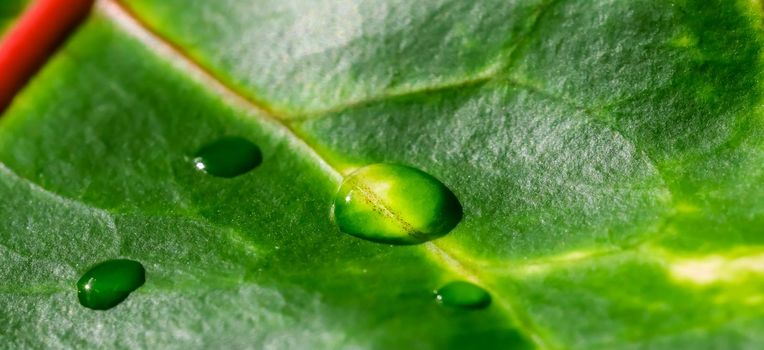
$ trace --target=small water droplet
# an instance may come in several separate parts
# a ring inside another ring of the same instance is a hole
[[[253,169],[262,162],[262,153],[258,146],[246,139],[239,137],[224,137],[202,147],[197,153],[193,161],[196,168],[201,171],[213,176],[229,178],[243,174]]]
[[[393,244],[415,244],[425,242],[447,234],[458,224],[462,217],[462,207],[453,192],[437,179],[422,171],[407,166],[388,164],[374,164],[358,169],[346,178],[335,196],[332,215],[340,231],[371,241]]]
[[[145,280],[145,269],[139,262],[125,259],[115,259],[102,262],[90,268],[77,282],[78,296],[80,304],[88,308],[98,310],[104,310],[109,309],[117,305],[127,298],[129,294],[144,284]]]
[[[474,284],[463,281],[455,281],[447,284],[436,291],[436,300],[444,305],[466,309],[479,309],[487,307],[491,301],[491,296],[486,290]]]

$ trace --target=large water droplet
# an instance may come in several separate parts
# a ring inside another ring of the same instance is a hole
[[[334,199],[333,214],[336,223],[341,231],[361,238],[377,242],[393,244],[416,244],[431,240],[446,234],[458,224],[462,217],[462,207],[455,195],[441,182],[427,173],[410,167],[390,164],[374,164],[359,169],[345,179]]]
[[[486,290],[474,284],[463,281],[455,281],[447,284],[436,291],[436,300],[444,305],[466,309],[478,309],[487,307],[491,301],[491,296]]]
[[[117,305],[127,298],[129,294],[144,284],[145,280],[145,269],[139,262],[125,259],[116,259],[102,262],[90,268],[77,282],[78,296],[80,304],[91,309],[100,310],[104,310],[109,309]]]
[[[230,178],[243,174],[251,170],[257,166],[262,162],[262,154],[258,146],[246,139],[239,137],[224,137],[201,148],[197,153],[194,159],[194,163],[197,169],[214,176]]]

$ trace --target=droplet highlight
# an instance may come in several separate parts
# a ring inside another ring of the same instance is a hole
[[[489,293],[481,287],[469,282],[461,281],[457,281],[446,284],[435,292],[437,301],[443,305],[464,309],[481,309],[487,307],[491,302],[491,297]]]
[[[232,178],[243,174],[257,167],[262,161],[262,154],[260,148],[256,145],[248,140],[240,137],[224,137],[201,148],[197,153],[193,161],[195,166],[198,170],[217,177]]]
[[[406,166],[391,164],[374,164],[359,169],[346,177],[335,196],[332,212],[333,219],[341,231],[360,238],[376,242],[401,245],[422,243],[443,236],[452,230],[462,218],[462,206],[452,191],[436,178],[420,170]]]
[[[124,259],[115,259],[102,262],[90,268],[77,282],[78,297],[80,304],[88,308],[96,310],[107,310],[119,304],[127,298],[130,293],[134,291],[145,283],[145,270],[141,263],[132,260]]]

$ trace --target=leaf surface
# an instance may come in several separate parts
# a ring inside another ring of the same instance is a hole
[[[0,33],[3,33],[12,22],[18,14],[22,11],[24,7],[28,0],[8,0],[0,4]]]
[[[465,348],[755,348],[761,346],[764,203],[761,95],[761,8],[746,1],[651,1],[399,2],[277,1],[260,3],[127,0],[128,13],[113,4],[102,6],[22,93],[0,121],[0,232],[2,343],[23,347],[82,347]],[[328,214],[341,177],[364,165],[381,162],[400,163],[426,171],[450,187],[463,204],[465,217],[453,232],[431,243],[404,247],[367,242],[338,232]],[[90,265],[119,256],[141,261],[147,269],[147,283],[112,311],[96,312],[77,305],[74,283]],[[226,180],[205,175],[190,162],[199,147],[227,135],[245,136],[263,149],[263,164],[246,175]],[[431,291],[452,280],[470,280],[490,291],[492,306],[479,311],[447,309],[435,303]]]

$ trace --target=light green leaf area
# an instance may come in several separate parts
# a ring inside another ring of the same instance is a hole
[[[748,1],[476,1],[336,1],[204,2],[127,0],[128,7],[147,25],[263,110],[223,93],[192,69],[121,27],[101,10],[58,53],[0,120],[0,213],[0,343],[13,347],[262,348],[623,348],[758,348],[764,345],[764,188],[764,140],[761,107],[761,7]],[[428,244],[392,247],[339,233],[328,214],[341,177],[362,166],[384,161],[419,168],[446,184],[462,202],[464,219],[451,233]],[[91,265],[113,257],[138,260],[146,267],[146,284],[113,309],[99,313],[77,304],[75,282]],[[192,156],[203,146],[229,134],[248,138],[262,149],[263,164],[247,174],[231,179],[211,177],[193,168]],[[469,280],[491,293],[492,304],[483,310],[460,310],[436,304],[432,291],[453,280]]]
[[[502,68],[514,47],[524,41],[538,15],[547,5],[544,0],[503,1],[499,0],[475,1],[439,0],[417,1],[393,0],[378,1],[300,0],[241,1],[233,0],[188,2],[183,0],[126,0],[126,4],[143,20],[185,49],[190,55],[210,68],[225,81],[240,88],[247,96],[283,113],[312,115],[347,104],[434,86],[459,85],[465,80],[479,80]]]

